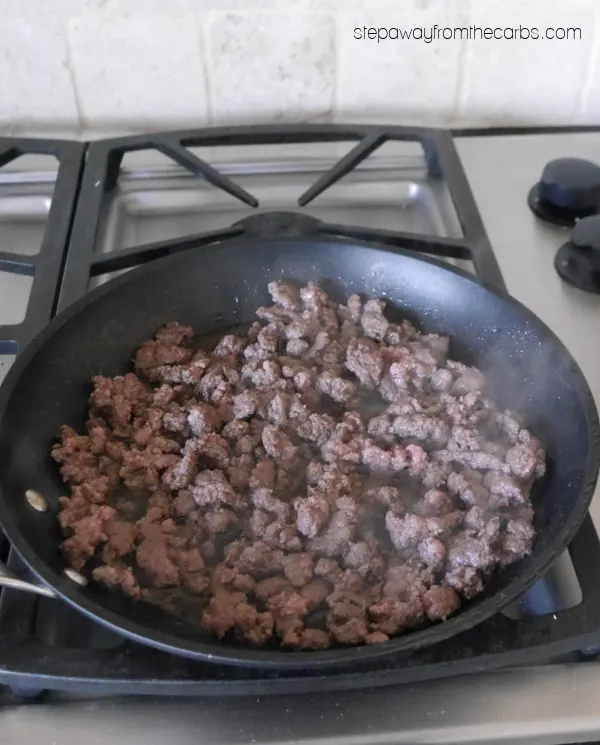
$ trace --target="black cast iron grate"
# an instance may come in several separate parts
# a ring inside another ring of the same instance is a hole
[[[442,257],[472,260],[478,279],[502,291],[505,286],[450,133],[438,129],[392,127],[317,125],[243,128],[220,128],[106,140],[89,144],[59,296],[55,289],[61,270],[63,252],[54,254],[50,276],[55,278],[50,312],[38,321],[45,323],[53,310],[62,309],[87,292],[90,278],[133,267],[169,254],[212,244],[240,236],[294,235],[338,236],[382,243],[392,250],[399,247]],[[194,662],[140,645],[109,632],[61,602],[4,590],[0,598],[0,680],[14,691],[34,695],[45,689],[93,694],[215,695],[311,692],[404,683],[521,664],[531,664],[577,650],[589,650],[600,644],[600,542],[589,516],[568,550],[582,593],[582,600],[559,612],[560,603],[542,608],[538,598],[555,595],[553,572],[528,593],[527,604],[535,614],[514,620],[501,613],[470,631],[426,649],[381,662],[334,671],[265,672]],[[228,228],[101,254],[96,250],[104,193],[115,187],[124,154],[133,150],[156,149],[198,176],[254,208],[259,200],[189,151],[188,147],[331,142],[350,140],[358,143],[298,199],[299,211],[255,214]],[[420,141],[430,177],[445,179],[462,228],[463,237],[458,239],[321,222],[302,214],[302,207],[347,174],[384,143],[391,140]],[[26,571],[13,551],[8,562],[14,571]],[[73,200],[63,193],[66,212]],[[23,331],[37,328],[34,322]]]
[[[47,324],[55,312],[62,269],[70,235],[85,152],[85,144],[69,141],[59,140],[0,137],[0,170],[23,155],[50,155],[55,157],[58,163],[56,179],[39,252],[33,255],[0,250],[0,272],[31,277],[32,283],[24,317],[20,323],[0,326],[0,356],[15,356],[33,336]],[[4,537],[0,531],[0,558],[4,559],[8,550]]]
[[[70,141],[16,138],[0,138],[0,169],[23,155],[54,155],[58,161],[58,171],[39,254],[31,255],[0,251],[0,271],[33,277],[33,281],[25,316],[21,323],[13,325],[0,325],[0,354],[14,354],[36,333],[46,325],[56,310],[56,304],[64,257],[69,240],[85,152],[85,144]]]
[[[337,236],[384,243],[391,248],[398,247],[441,257],[472,261],[477,275],[484,281],[504,290],[504,283],[450,133],[444,130],[425,128],[325,125],[301,126],[289,125],[236,128],[214,128],[112,139],[95,142],[89,146],[61,294],[59,308],[63,308],[84,294],[91,278],[136,266],[152,259],[245,235],[259,236],[307,233],[324,236]],[[115,188],[124,155],[129,152],[153,149],[252,208],[260,206],[258,199],[194,154],[187,148],[340,142],[357,141],[355,147],[338,161],[297,199],[299,211],[256,214],[227,228],[105,253],[98,252],[96,244],[103,213],[104,193]],[[385,143],[394,141],[421,143],[429,175],[446,182],[464,237],[456,238],[386,230],[318,221],[303,214],[301,209],[353,170]]]

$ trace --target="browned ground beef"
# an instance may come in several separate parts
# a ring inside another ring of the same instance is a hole
[[[479,594],[489,573],[530,553],[534,536],[530,493],[533,482],[545,472],[545,451],[514,412],[500,410],[484,395],[485,379],[480,371],[447,358],[448,338],[422,334],[406,321],[396,325],[385,318],[383,301],[349,297],[346,305],[335,304],[317,284],[301,288],[275,281],[268,287],[275,304],[256,313],[264,325],[255,322],[245,335],[226,334],[210,354],[196,347],[193,328],[170,322],[136,352],[135,372],[115,378],[94,377],[86,435],[64,426],[52,452],[70,492],[61,499],[59,521],[66,538],[61,547],[72,568],[91,572],[94,580],[175,612],[216,635],[259,645],[276,642],[290,649],[320,649],[335,644],[375,643],[447,617],[458,610],[462,600]]]

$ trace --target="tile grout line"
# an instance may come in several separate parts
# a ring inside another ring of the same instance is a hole
[[[332,95],[331,118],[332,122],[338,121],[340,98],[340,77],[342,73],[341,68],[341,41],[340,22],[342,14],[338,13],[334,11],[331,15],[334,31],[333,36],[334,52],[333,56],[334,64],[333,87]]]
[[[216,123],[215,108],[213,98],[213,88],[211,79],[210,66],[211,57],[210,50],[210,40],[208,30],[209,21],[212,13],[210,12],[202,17],[194,9],[194,13],[199,39],[200,53],[203,71],[203,79],[206,97],[207,119],[209,125]]]
[[[469,75],[469,65],[472,58],[472,46],[467,38],[463,43],[459,55],[458,77],[456,89],[454,108],[452,119],[452,123],[459,122],[464,116],[465,105],[467,94],[467,86]],[[470,25],[472,17],[472,0],[467,0],[467,10],[466,17],[468,26]]]
[[[70,76],[74,99],[79,122],[79,133],[81,134],[85,128],[82,98],[80,94],[71,48],[69,28],[71,19],[67,18],[63,26],[64,32],[64,38],[67,68]]]
[[[591,90],[594,70],[596,66],[595,63],[600,60],[600,33],[597,33],[592,39],[588,49],[586,65],[577,97],[575,108],[575,116],[578,123],[584,120],[584,114],[585,108],[589,100],[589,95]],[[596,27],[596,19],[600,20],[597,7],[594,7],[592,18],[592,28]]]

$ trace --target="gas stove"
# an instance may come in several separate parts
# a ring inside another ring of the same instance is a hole
[[[595,204],[599,203],[593,163],[600,163],[600,131],[448,132],[428,129],[319,126],[222,129],[121,138],[88,144],[31,140],[0,140],[0,324],[0,379],[20,347],[56,313],[97,285],[137,265],[174,252],[220,242],[243,232],[258,235],[305,233],[348,236],[403,247],[441,258],[477,275],[482,282],[510,292],[543,319],[566,344],[582,368],[600,405],[600,347],[593,343],[600,307],[593,255],[596,227]],[[197,742],[339,742],[350,737],[372,742],[495,740],[535,736],[549,742],[581,741],[600,734],[600,720],[589,686],[600,686],[600,545],[593,521],[600,517],[598,497],[576,538],[546,577],[504,613],[448,642],[381,664],[331,673],[270,674],[195,663],[128,642],[55,600],[4,589],[0,596],[0,680],[6,705],[3,725],[16,738],[50,736],[63,744],[84,736],[88,742],[123,742],[124,732],[142,733],[146,741]],[[558,273],[566,250],[579,269],[568,284]],[[19,559],[5,541],[0,550],[15,573],[27,576]],[[581,159],[578,164],[546,166],[558,158]],[[114,698],[123,694],[146,694],[149,698]],[[16,705],[36,700],[36,707]]]

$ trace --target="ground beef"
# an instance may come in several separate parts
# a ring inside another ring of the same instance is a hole
[[[249,483],[250,488],[256,490],[256,489],[265,488],[271,490],[275,488],[277,477],[276,466],[274,461],[265,459],[258,462],[251,472]]]
[[[118,587],[127,595],[135,599],[141,599],[141,590],[132,568],[123,563],[114,562],[100,566],[93,570],[92,575],[94,580],[110,588],[114,588]]]
[[[313,573],[314,557],[309,553],[296,553],[285,557],[283,560],[283,568],[284,574],[293,587],[302,587],[308,584],[313,579]]]
[[[273,514],[283,520],[289,518],[291,510],[290,505],[280,500],[274,496],[271,489],[262,487],[254,490],[251,496],[252,504],[257,508]]]
[[[178,585],[179,580],[179,572],[173,561],[170,557],[166,541],[158,540],[153,540],[150,538],[145,538],[138,546],[136,552],[136,562],[141,571],[146,574],[151,584],[156,587],[165,587]]]
[[[522,518],[508,521],[506,528],[506,534],[501,537],[501,544],[504,554],[501,558],[501,564],[510,564],[516,559],[531,553],[534,535],[534,531],[531,523]]]
[[[234,356],[239,355],[246,345],[248,340],[232,334],[227,335],[223,336],[213,351],[213,355],[217,357],[226,357],[232,355]]]
[[[355,375],[363,386],[369,389],[375,388],[381,380],[383,369],[383,360],[380,349],[376,343],[367,339],[352,339],[348,345],[346,353],[346,366],[349,371]]]
[[[80,570],[93,555],[97,547],[108,540],[109,536],[107,530],[109,521],[115,517],[116,511],[108,506],[94,507],[90,513],[79,520],[71,527],[73,533],[63,544],[63,549],[70,563],[76,570]]]
[[[231,454],[229,444],[226,439],[217,434],[207,434],[197,441],[196,448],[198,456],[198,463],[201,468],[216,468],[225,469],[229,466]]]
[[[209,533],[214,536],[214,534],[221,533],[227,530],[231,527],[237,527],[239,524],[239,519],[235,512],[226,508],[217,508],[212,510],[208,510],[203,516],[203,521]]]
[[[385,596],[369,607],[370,628],[375,632],[383,633],[388,636],[402,632],[422,625],[424,618],[424,609],[422,600],[417,596],[402,600],[398,600],[389,596]]]
[[[216,431],[220,421],[220,417],[217,409],[209,404],[199,402],[190,408],[186,419],[192,433],[199,438]],[[179,431],[175,428],[174,431]]]
[[[479,369],[448,359],[449,338],[420,332],[410,322],[390,323],[382,300],[351,296],[339,306],[314,282],[300,288],[276,280],[267,286],[275,305],[258,309],[258,319],[245,333],[225,333],[211,351],[197,348],[195,330],[175,321],[164,326],[135,353],[135,372],[115,377],[95,376],[84,434],[64,425],[52,452],[68,490],[60,499],[59,524],[65,538],[61,548],[69,564],[109,588],[120,588],[129,598],[157,604],[218,637],[259,646],[276,642],[290,650],[323,649],[332,645],[381,643],[397,634],[447,619],[481,591],[490,572],[530,554],[535,536],[530,494],[534,481],[545,474],[545,451],[516,412],[500,410],[485,395],[485,378]]]
[[[331,557],[341,557],[347,549],[355,534],[356,530],[356,525],[354,517],[343,510],[338,510],[333,512],[326,527],[321,534],[312,539],[308,544],[311,551],[319,555]]]
[[[529,485],[524,485],[511,476],[505,473],[496,471],[490,471],[485,475],[484,484],[489,490],[490,494],[490,499],[496,506],[507,506],[511,504],[526,504],[529,500]]]
[[[236,634],[256,645],[261,645],[268,641],[272,635],[274,622],[272,614],[268,612],[258,612],[256,608],[247,601],[246,595],[242,592],[230,592],[220,591],[212,597],[208,606],[202,617],[202,625],[208,631],[212,631],[220,638],[233,629]]]
[[[183,448],[183,454],[181,459],[166,470],[162,476],[162,480],[164,484],[173,490],[183,489],[192,482],[198,470],[198,455],[195,440],[189,440]]]
[[[248,454],[241,454],[231,458],[229,467],[227,470],[227,478],[234,489],[238,490],[242,490],[248,485],[255,462],[252,456]]]
[[[433,585],[423,596],[423,605],[429,619],[433,621],[444,620],[460,607],[460,599],[457,593],[453,588],[437,586]]]
[[[240,501],[240,496],[235,491],[227,479],[223,471],[219,470],[203,470],[196,477],[194,483],[190,488],[191,493],[199,507],[218,504],[238,506]]]
[[[330,437],[336,425],[335,420],[328,414],[320,414],[314,413],[307,416],[306,421],[300,421],[297,428],[297,434],[303,439],[320,446],[324,444]],[[300,416],[295,415],[302,420],[302,412],[300,412]]]
[[[266,452],[270,457],[283,463],[291,463],[296,455],[297,449],[288,435],[271,424],[264,427],[262,434],[262,442]]]
[[[278,305],[287,310],[294,311],[298,309],[300,296],[298,288],[293,285],[280,282],[272,282],[268,284],[268,290],[274,302]]]
[[[315,538],[321,530],[328,522],[331,510],[330,503],[327,497],[315,489],[311,491],[309,486],[309,493],[307,497],[300,497],[294,501],[294,506],[296,513],[296,523],[299,533],[309,538]]]
[[[390,327],[390,322],[384,317],[385,302],[378,300],[370,300],[364,304],[364,311],[360,319],[360,324],[365,335],[380,342],[384,341]]]
[[[197,506],[191,491],[182,489],[179,492],[173,503],[173,512],[175,517],[184,517],[195,511]]]
[[[326,370],[317,377],[316,386],[320,392],[329,396],[335,401],[346,406],[350,405],[355,399],[357,390],[356,386],[352,381],[336,376],[330,370]]]

